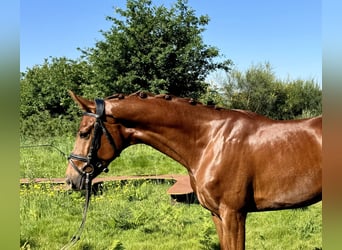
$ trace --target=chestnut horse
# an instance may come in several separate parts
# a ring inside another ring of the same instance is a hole
[[[84,180],[86,175],[90,180],[104,171],[108,171],[108,164],[117,157],[123,149],[133,144],[142,143],[149,145],[181,163],[188,171],[192,188],[196,194],[201,205],[210,211],[218,233],[221,249],[245,249],[245,220],[248,212],[276,210],[303,207],[322,200],[322,117],[298,120],[280,121],[273,120],[249,111],[220,109],[203,105],[191,99],[178,98],[170,95],[155,95],[139,92],[127,96],[121,95],[114,95],[105,99],[87,100],[70,92],[71,96],[84,112],[73,151],[69,159],[66,182],[75,190],[84,189]]]

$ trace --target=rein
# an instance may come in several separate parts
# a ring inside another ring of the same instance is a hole
[[[80,238],[84,228],[85,223],[91,195],[92,180],[95,176],[95,172],[99,170],[103,172],[109,172],[107,166],[103,166],[102,160],[98,158],[97,153],[101,145],[101,138],[102,134],[104,134],[112,147],[114,154],[118,151],[114,141],[107,129],[104,125],[103,120],[105,112],[104,101],[103,99],[95,99],[96,109],[96,114],[88,112],[85,112],[82,114],[96,118],[94,125],[94,129],[93,136],[90,148],[87,156],[78,155],[78,154],[71,153],[68,159],[70,163],[73,168],[81,177],[79,185],[81,187],[85,184],[86,195],[84,208],[83,213],[82,221],[77,231],[71,239],[61,250],[68,249],[77,243]],[[83,168],[78,168],[73,160],[84,162]]]
[[[87,172],[85,181],[86,193],[85,203],[83,211],[82,221],[78,229],[71,239],[66,245],[61,248],[61,250],[69,249],[79,241],[82,234],[86,220],[87,212],[88,210],[91,193],[91,180],[88,173]]]

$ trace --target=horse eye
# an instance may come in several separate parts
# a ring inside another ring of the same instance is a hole
[[[80,138],[84,139],[88,139],[90,134],[87,132],[79,132],[79,134]]]

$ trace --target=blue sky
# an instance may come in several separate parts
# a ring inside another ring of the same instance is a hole
[[[281,79],[314,79],[321,85],[322,70],[321,27],[321,0],[291,0],[281,1],[259,0],[241,0],[237,1],[227,0],[188,0],[189,5],[196,11],[196,15],[208,14],[211,20],[203,35],[204,43],[217,47],[226,58],[233,60],[236,68],[243,71],[251,66],[259,63],[270,62],[277,77]],[[105,16],[114,16],[114,7],[125,7],[126,1],[122,0],[29,0],[22,0],[21,4],[20,23],[20,70],[25,71],[35,65],[44,63],[44,58],[64,56],[71,59],[77,59],[80,55],[76,47],[84,48],[93,47],[96,41],[103,39],[100,30],[108,30],[113,23],[105,20]],[[176,1],[166,0],[154,0],[155,5],[164,4],[167,8]]]

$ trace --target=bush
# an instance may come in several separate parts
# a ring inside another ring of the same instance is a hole
[[[285,81],[277,79],[269,63],[250,67],[246,72],[242,72],[235,70],[227,77],[227,82],[223,84],[223,102],[227,108],[249,110],[269,117],[275,119],[294,119],[320,115],[322,112],[322,91],[316,83],[312,80],[289,80]]]
[[[79,122],[79,119],[71,120],[66,118],[62,116],[56,117],[51,117],[48,111],[43,111],[38,114],[33,114],[25,118],[20,118],[20,134],[22,139],[34,139],[38,140],[44,138],[48,138],[57,137],[63,135],[69,136],[74,135],[77,130]]]

